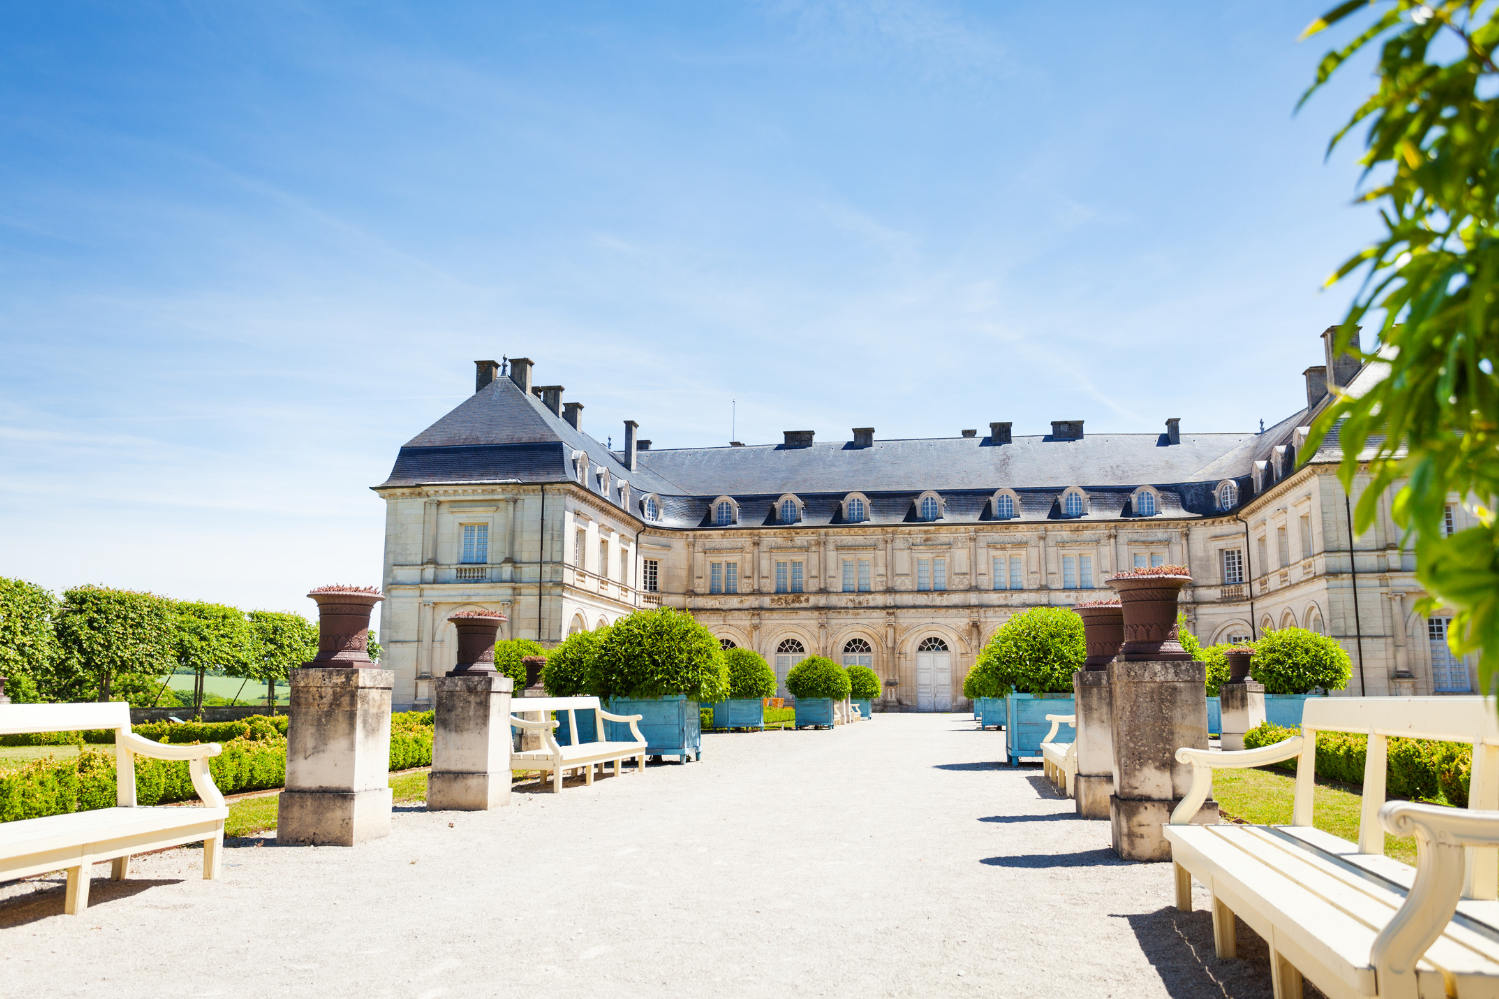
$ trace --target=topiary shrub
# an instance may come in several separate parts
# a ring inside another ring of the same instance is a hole
[[[777,679],[774,671],[762,656],[751,649],[736,647],[724,651],[722,655],[728,672],[729,699],[761,699],[774,696],[777,686]]]
[[[592,631],[584,631],[573,634],[548,654],[547,662],[542,671],[542,682],[547,693],[552,696],[567,697],[592,695],[594,691],[589,686],[589,671],[600,644],[609,632],[609,627]]]
[[[856,700],[875,700],[881,695],[881,682],[877,674],[870,668],[860,665],[847,667],[851,686],[851,697]]]
[[[851,683],[848,672],[830,659],[822,656],[808,656],[798,663],[788,672],[785,683],[788,691],[798,699],[822,699],[843,700],[851,695]]]
[[[962,688],[963,696],[971,701],[981,698],[996,698],[1003,697],[1010,692],[1011,688],[997,679],[991,670],[984,669],[977,661],[970,669],[965,677]]]
[[[644,698],[683,695],[690,701],[711,702],[725,699],[728,694],[728,676],[718,639],[687,614],[665,607],[651,611],[638,611],[616,622],[599,644],[588,670],[587,687],[602,698]]]
[[[972,689],[1003,690],[1007,693],[1012,689],[1025,693],[1036,694],[1072,691],[1072,674],[1080,669],[1086,656],[1083,620],[1069,608],[1038,607],[1012,617],[995,633],[974,666],[980,675]]]
[[[526,667],[522,660],[526,656],[547,656],[547,651],[536,642],[528,639],[514,639],[495,642],[494,663],[497,671],[511,678],[514,685],[514,692],[518,695],[527,685]]]
[[[1204,663],[1207,669],[1206,692],[1209,697],[1220,695],[1220,685],[1229,681],[1231,672],[1226,655],[1226,649],[1240,647],[1246,643],[1225,644],[1199,648],[1194,658]]]
[[[1345,688],[1351,676],[1351,660],[1347,653],[1335,640],[1303,628],[1288,628],[1266,633],[1256,644],[1251,666],[1251,678],[1264,685],[1267,694],[1306,694],[1319,687],[1329,691]]]

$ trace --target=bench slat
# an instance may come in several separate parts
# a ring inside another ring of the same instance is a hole
[[[130,728],[129,704],[121,701],[59,704],[12,704],[0,705],[0,735],[46,732]]]

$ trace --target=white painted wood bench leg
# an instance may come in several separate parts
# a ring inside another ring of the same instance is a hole
[[[112,862],[110,880],[119,881],[125,880],[128,876],[130,860],[131,859],[128,855],[123,857],[115,858]]]
[[[559,766],[554,766],[552,772],[553,793],[560,793],[564,778],[564,770]]]
[[[1214,897],[1212,910],[1215,948],[1216,956],[1220,959],[1237,959],[1236,925],[1235,914],[1220,900]]]
[[[223,833],[221,830],[218,834],[203,841],[203,878],[211,880],[219,877],[221,868],[223,847]]]
[[[585,772],[585,786],[590,786],[594,783],[595,769],[595,764],[589,764],[584,768]]]
[[[1189,871],[1180,864],[1173,863],[1175,879],[1175,898],[1176,908],[1181,911],[1188,912],[1192,911],[1191,875]]]
[[[90,882],[90,864],[83,864],[77,867],[67,869],[67,878],[65,898],[65,913],[71,915],[79,915],[87,908]]]
[[[1271,945],[1270,960],[1272,975],[1272,987],[1274,999],[1303,999],[1304,978],[1301,972],[1297,969]]]

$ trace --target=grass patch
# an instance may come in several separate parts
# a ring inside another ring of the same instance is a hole
[[[1213,794],[1225,816],[1258,825],[1289,825],[1292,819],[1295,777],[1265,769],[1222,770],[1213,773]],[[1314,790],[1313,824],[1316,828],[1353,842],[1358,840],[1361,794],[1340,784],[1319,779]],[[1385,834],[1385,852],[1387,856],[1413,866],[1417,860],[1414,837],[1396,837]]]
[[[79,752],[79,747],[71,745],[54,745],[50,746],[16,746],[0,747],[0,772],[18,769],[35,760],[47,758],[66,759],[76,756]],[[94,746],[93,749],[102,749],[112,753],[113,746]]]
[[[280,794],[273,794],[241,799],[230,803],[228,816],[225,825],[226,836],[243,837],[253,836],[275,828],[277,823],[278,806]]]
[[[429,771],[424,770],[415,772],[392,775],[389,782],[393,792],[393,799],[397,802],[419,802],[424,803],[427,799],[427,792]]]

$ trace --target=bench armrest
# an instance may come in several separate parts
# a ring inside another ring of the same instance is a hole
[[[1443,933],[1454,914],[1464,886],[1466,864],[1465,847],[1499,847],[1499,813],[1398,801],[1385,804],[1378,813],[1379,823],[1391,834],[1404,837],[1413,836],[1417,839],[1417,872],[1404,903],[1374,941],[1370,959],[1375,968],[1380,995],[1416,995],[1416,964],[1433,942]]]
[[[555,738],[554,731],[559,725],[559,721],[546,719],[533,721],[520,718],[512,714],[510,718],[510,724],[515,727],[540,730],[550,756],[560,758],[561,748]]]
[[[1051,727],[1046,736],[1040,742],[1045,743],[1053,742],[1059,730],[1060,725],[1065,724],[1075,727],[1075,714],[1046,714],[1045,719],[1051,722]]]
[[[1187,793],[1173,812],[1170,821],[1172,825],[1188,824],[1211,792],[1212,769],[1252,768],[1282,761],[1300,754],[1304,740],[1302,736],[1294,736],[1276,744],[1243,751],[1214,752],[1187,747],[1179,748],[1175,754],[1178,762],[1192,765],[1192,783]]]
[[[123,767],[126,762],[123,754],[138,754],[152,758],[168,760],[186,760],[190,762],[190,775],[195,791],[207,807],[222,807],[226,802],[214,783],[208,763],[208,758],[221,754],[222,746],[216,743],[204,743],[192,745],[169,745],[146,739],[134,733],[122,729],[115,732],[116,751],[120,758],[117,763]],[[130,768],[131,785],[128,790],[129,802],[134,804],[133,761]]]
[[[629,722],[634,741],[643,745],[646,741],[638,727],[638,723],[644,716],[639,714],[626,716],[613,714],[600,708],[599,713],[605,720],[620,722]]]

